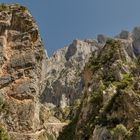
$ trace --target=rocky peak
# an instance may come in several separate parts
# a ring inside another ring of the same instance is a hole
[[[105,44],[107,40],[107,37],[105,35],[101,34],[100,33],[97,37],[98,43],[103,44]]]
[[[83,88],[83,81],[81,76],[80,75],[85,65],[85,64],[89,59],[93,51],[95,51],[97,48],[97,42],[94,40],[84,40],[86,41],[78,40],[74,40],[70,45],[64,48],[57,51],[47,62],[47,82],[46,88],[41,96],[41,101],[44,103],[53,103],[54,105],[61,106],[65,107],[63,106],[69,105],[75,101],[79,96],[80,98]]]
[[[135,54],[138,55],[140,52],[140,27],[135,27],[133,31],[132,37],[133,39],[133,45]]]
[[[131,35],[128,31],[124,30],[122,31],[121,32],[119,36],[119,38],[124,39],[128,39],[132,36]]]

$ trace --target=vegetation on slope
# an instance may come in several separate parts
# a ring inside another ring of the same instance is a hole
[[[83,98],[81,107],[78,112],[76,117],[64,130],[60,136],[62,140],[67,137],[68,140],[70,139],[65,135],[69,135],[70,138],[76,140],[83,140],[94,139],[99,136],[106,137],[112,140],[124,140],[124,139],[128,140],[132,139],[137,140],[138,136],[140,136],[139,131],[139,123],[135,127],[136,119],[138,123],[139,122],[140,108],[139,109],[140,101],[140,96],[139,91],[140,87],[139,81],[140,83],[139,76],[140,78],[139,69],[139,58],[137,55],[137,59],[131,58],[126,51],[125,44],[119,40],[109,39],[106,44],[103,48],[95,52],[91,58],[85,69],[84,76],[86,77],[86,71],[91,71],[92,75],[88,82],[87,77],[86,80],[86,90]],[[98,134],[102,128],[103,129],[104,134]]]

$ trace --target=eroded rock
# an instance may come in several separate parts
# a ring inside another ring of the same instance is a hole
[[[24,7],[19,5],[0,5],[3,9],[0,13],[0,66],[1,64],[0,71],[0,93],[3,97],[2,106],[0,110],[0,124],[4,126],[8,131],[11,140],[15,139],[18,140],[30,140],[35,140],[39,139],[39,135],[44,131],[40,123],[39,112],[40,108],[40,104],[38,100],[38,95],[40,95],[43,88],[42,82],[44,82],[45,72],[44,73],[45,67],[46,57],[40,37],[38,31],[38,29],[31,15],[28,10]]]
[[[70,105],[77,99],[81,96],[84,88],[83,86],[84,84],[83,78],[81,75],[82,70],[83,70],[86,63],[89,59],[92,53],[93,52],[98,49],[97,42],[94,40],[84,40],[86,41],[78,40],[74,40],[72,44],[69,45],[69,46],[59,50],[47,61],[47,77],[46,84],[47,82],[46,88],[41,96],[41,102],[44,103],[52,103],[57,106],[63,106],[63,108]],[[65,100],[62,98],[65,97]]]

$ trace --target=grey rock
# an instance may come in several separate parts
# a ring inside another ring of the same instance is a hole
[[[35,60],[33,56],[33,54],[32,56],[29,52],[28,54],[22,55],[23,54],[19,55],[12,56],[11,63],[11,67],[14,68],[18,69],[19,68],[24,68],[33,67],[35,64]]]
[[[0,122],[1,126],[6,128],[11,140],[15,139],[19,140],[23,139],[37,140],[39,139],[40,135],[44,135],[43,132],[45,131],[42,127],[41,123],[41,119],[39,116],[40,108],[41,104],[39,102],[38,97],[41,93],[44,87],[43,86],[45,74],[44,70],[46,67],[46,57],[44,49],[38,31],[38,29],[31,15],[28,10],[24,7],[17,4],[13,5],[0,5],[3,9],[0,13],[0,93],[3,98],[2,107],[0,110]]]
[[[93,135],[91,139],[92,140],[113,140],[113,139],[110,132],[109,133],[109,129],[108,131],[106,127],[104,127],[96,126],[94,130]]]
[[[73,44],[72,44],[69,46],[67,51],[65,55],[66,60],[68,61],[70,58],[71,57],[74,55],[75,55],[76,51],[77,51],[77,47],[76,46],[77,42],[78,41],[74,40]]]
[[[4,75],[0,77],[0,88],[1,88],[8,85],[9,84],[13,81],[13,77],[12,79],[11,75]]]
[[[99,34],[97,37],[98,43],[105,43],[107,41],[107,37],[105,35]]]
[[[140,37],[140,27],[138,26],[134,28],[132,32],[133,34],[133,38],[135,39],[139,39]]]
[[[121,32],[119,36],[121,39],[128,39],[130,37],[130,33],[128,31],[125,30],[121,31]]]
[[[85,41],[79,40],[74,40],[69,46],[59,50],[48,60],[47,65],[47,75],[46,79],[47,79],[46,83],[47,83],[46,87],[43,93],[40,98],[42,103],[52,103],[57,106],[63,106],[71,105],[76,99],[80,98],[83,92],[84,86],[83,87],[84,84],[83,77],[81,77],[81,73],[86,63],[89,59],[92,53],[93,52],[98,48],[97,43],[93,40],[83,40]],[[65,96],[65,101],[64,99]]]

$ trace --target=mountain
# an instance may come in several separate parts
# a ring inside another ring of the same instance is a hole
[[[89,61],[86,65],[84,69],[85,92],[82,98],[81,104],[77,113],[75,117],[69,125],[65,127],[60,135],[59,139],[62,140],[67,136],[67,140],[121,140],[139,140],[140,136],[140,122],[139,118],[140,114],[140,89],[139,85],[140,71],[139,66],[140,54],[139,50],[140,46],[139,42],[140,38],[140,27],[136,27],[130,35],[128,32],[126,37],[120,38],[116,38],[108,39],[104,47],[95,51]],[[121,35],[127,32],[122,31]]]
[[[96,39],[75,40],[69,45],[55,52],[52,57],[48,57],[41,40],[37,26],[32,16],[27,8],[18,4],[1,4],[0,7],[0,140],[139,140],[140,134],[140,27],[135,27],[132,33],[124,31],[112,38],[102,35],[98,35]]]
[[[47,139],[47,136],[43,135],[47,133],[44,124],[43,126],[44,121],[43,119],[45,112],[47,112],[43,106],[39,101],[39,96],[43,91],[45,87],[44,83],[45,79],[46,67],[46,61],[47,57],[44,50],[40,37],[37,26],[34,21],[32,16],[26,8],[17,4],[11,5],[6,5],[2,4],[0,7],[0,139],[3,140],[9,140],[7,139],[14,140],[32,140]],[[46,113],[46,115],[50,116]]]

